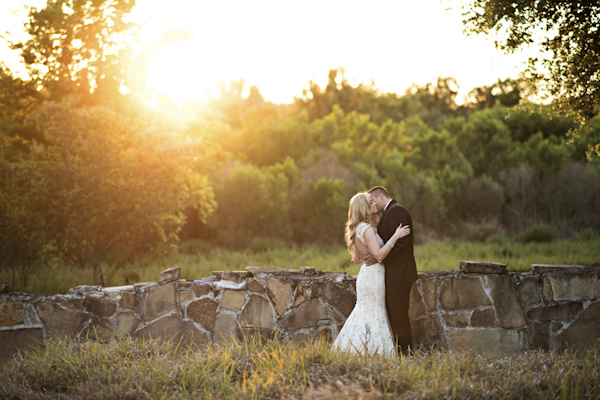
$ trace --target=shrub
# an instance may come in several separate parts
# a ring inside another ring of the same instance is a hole
[[[271,238],[257,237],[252,240],[246,249],[248,251],[253,254],[268,251],[277,248],[284,248],[288,247],[285,241]]]
[[[590,241],[595,239],[598,238],[598,234],[595,230],[591,228],[588,228],[574,235],[574,239],[584,241]]]
[[[460,240],[476,242],[482,242],[487,240],[491,236],[503,231],[501,224],[497,218],[485,218],[478,220],[470,220],[460,221],[452,225],[451,231],[451,235]]]
[[[533,225],[528,227],[522,232],[521,237],[521,241],[525,243],[543,243],[555,241],[558,237],[557,231],[553,228],[547,225],[540,224],[538,225]]]

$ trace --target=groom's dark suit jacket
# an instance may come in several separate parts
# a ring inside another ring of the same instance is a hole
[[[389,254],[383,261],[385,268],[385,284],[388,286],[403,283],[414,282],[417,278],[417,269],[414,256],[413,239],[413,235],[414,229],[411,216],[405,207],[392,200],[383,214],[378,225],[378,232],[381,238],[386,242],[390,239],[397,227],[401,224],[410,226],[410,234],[398,240],[396,244]]]

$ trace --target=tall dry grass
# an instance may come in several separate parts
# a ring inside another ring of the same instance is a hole
[[[600,397],[600,352],[596,349],[578,353],[534,352],[508,357],[497,357],[492,354],[477,354],[473,352],[419,351],[410,357],[388,358],[375,355],[351,355],[331,351],[329,342],[323,339],[300,343],[250,337],[221,348],[209,347],[200,351],[192,351],[174,344],[151,341],[116,339],[110,343],[50,341],[44,349],[17,356],[0,368],[0,398],[56,399],[185,399],[189,398],[226,399],[324,399],[334,398],[367,399],[393,398],[402,399],[592,399]]]
[[[233,250],[213,247],[205,242],[195,240],[182,243],[180,251],[162,257],[150,256],[143,258],[118,273],[110,284],[116,286],[157,280],[158,273],[173,266],[180,266],[183,279],[197,279],[212,275],[212,271],[243,270],[247,266],[279,267],[296,269],[302,266],[308,266],[325,271],[346,272],[352,275],[358,274],[360,266],[352,264],[347,249],[342,245],[323,246],[319,245],[294,245],[278,242],[258,240],[245,250]],[[565,264],[600,265],[600,237],[589,230],[590,235],[548,243],[521,243],[501,233],[493,234],[484,242],[448,240],[424,243],[415,247],[415,256],[419,271],[449,270],[459,268],[460,262],[465,260],[497,262],[507,264],[509,271],[529,271],[531,264]],[[92,269],[80,269],[70,265],[64,265],[59,268],[50,268],[40,271],[30,279],[27,287],[20,284],[18,278],[11,290],[50,295],[67,292],[70,288],[80,285],[94,285]],[[12,283],[10,271],[0,271],[0,283]]]

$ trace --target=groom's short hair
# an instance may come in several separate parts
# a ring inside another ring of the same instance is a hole
[[[381,194],[385,196],[383,197],[390,198],[391,198],[386,188],[382,186],[375,186],[368,191],[368,194],[373,194],[377,195]]]

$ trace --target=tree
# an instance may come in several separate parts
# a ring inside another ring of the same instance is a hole
[[[29,116],[38,109],[41,104],[43,97],[41,93],[37,91],[33,82],[14,77],[6,66],[0,62],[0,140],[3,144],[0,148],[0,152],[7,152],[14,155],[20,153],[27,141],[34,139],[40,141],[42,138],[35,126],[28,121]]]
[[[17,158],[18,162],[12,161],[4,157],[4,153],[0,151],[0,269],[10,270],[12,278],[11,287],[15,288],[18,282],[25,290],[30,276],[49,262],[51,257],[50,251],[53,246],[52,239],[41,215],[43,208],[43,201],[35,191],[30,190],[32,184],[38,185],[43,183],[41,173],[30,160],[25,160],[21,157]]]
[[[439,126],[449,118],[456,115],[459,108],[455,101],[458,90],[458,86],[454,78],[447,78],[438,77],[436,84],[428,83],[421,87],[414,84],[407,90],[404,96],[400,99],[399,112],[403,118],[408,118],[417,116],[428,125],[434,127]]]
[[[476,177],[486,174],[492,177],[515,162],[515,150],[516,146],[511,139],[510,131],[504,121],[508,113],[506,108],[500,105],[494,107],[475,112],[466,119],[459,117],[449,120],[444,126],[457,141],[457,145],[461,152],[471,164]]]
[[[128,66],[124,59],[129,50],[134,24],[125,22],[125,18],[129,13],[135,4],[135,0],[48,0],[44,9],[31,8],[26,26],[30,38],[23,42],[13,43],[11,47],[16,50],[20,50],[24,61],[36,86],[46,88],[53,99],[59,99],[66,95],[77,94],[87,103],[99,103],[98,99],[115,101],[122,97],[120,93],[121,85],[126,84]]]
[[[346,113],[353,111],[366,114],[377,110],[372,101],[377,98],[375,89],[368,85],[360,84],[355,87],[352,86],[345,77],[344,69],[340,68],[330,70],[328,76],[328,82],[325,88],[321,89],[313,80],[309,81],[309,88],[304,90],[302,98],[296,98],[295,102],[299,109],[307,109],[311,120],[322,118],[329,114],[334,110],[334,106],[338,106]]]
[[[583,120],[587,121],[600,113],[600,5],[599,1],[543,0],[514,1],[510,0],[474,0],[470,5],[463,19],[469,33],[498,33],[497,47],[508,52],[513,52],[524,46],[537,43],[542,51],[552,55],[551,57],[530,57],[528,71],[534,76],[540,76],[548,83],[550,94],[562,101],[564,105],[578,113]],[[537,39],[540,29],[546,34],[545,38]],[[547,72],[540,72],[540,67],[546,68]]]
[[[27,159],[19,161],[12,170],[21,171],[39,179],[21,178],[30,199],[28,212],[41,213],[42,227],[56,243],[57,248],[73,262],[83,267],[93,267],[96,284],[108,284],[115,272],[144,253],[165,251],[171,248],[178,239],[178,232],[185,221],[182,210],[193,204],[199,211],[200,218],[206,220],[215,207],[212,191],[206,178],[193,171],[199,142],[177,138],[158,127],[152,127],[139,120],[130,119],[105,107],[81,107],[73,103],[55,103],[49,102],[34,116],[48,144],[33,144]],[[31,164],[32,172],[17,168],[26,161]],[[105,265],[113,270],[106,280],[103,269]]]
[[[485,108],[494,106],[498,102],[506,107],[511,107],[519,104],[522,97],[522,88],[523,84],[519,81],[508,78],[504,80],[497,79],[499,80],[492,85],[474,88],[469,94],[469,101],[474,109],[479,110]]]
[[[216,232],[213,239],[217,245],[238,248],[246,248],[254,238],[264,238],[286,240],[291,237],[291,230],[289,221],[290,203],[290,190],[298,175],[297,166],[290,157],[280,163],[262,168],[249,164],[233,164],[223,171],[220,176],[215,177],[215,197],[219,207],[207,224]]]
[[[347,216],[350,193],[346,190],[345,182],[341,179],[323,177],[313,181],[309,181],[302,193],[297,193],[294,199],[293,215],[291,216],[293,224],[294,236],[297,241],[317,243],[343,243],[343,227]]]

